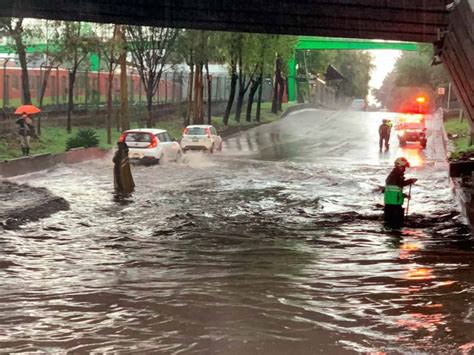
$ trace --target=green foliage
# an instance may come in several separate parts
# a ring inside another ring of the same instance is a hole
[[[277,54],[283,59],[283,74],[286,74],[288,60],[292,57],[297,40],[296,36],[242,33],[230,32],[232,33],[219,33],[216,38],[220,45],[220,54],[223,61],[230,66],[233,63],[237,63],[238,58],[240,51],[242,54],[243,74],[252,73],[257,65],[263,65],[265,75],[269,76],[273,75],[275,60]]]
[[[88,128],[84,128],[79,130],[76,135],[69,137],[66,142],[66,151],[74,148],[78,148],[85,147],[83,148],[96,147],[99,145],[99,139],[97,133],[92,129]]]
[[[428,95],[432,95],[437,87],[446,85],[449,81],[449,77],[447,73],[441,65],[431,66],[433,51],[431,45],[419,45],[419,50],[415,52],[404,52],[395,64],[394,70],[386,77],[381,87],[373,91],[374,96],[382,105],[392,110],[397,110],[402,102],[405,102],[413,99],[413,90],[426,91]],[[406,88],[414,88],[410,90]]]
[[[396,75],[395,80],[395,84],[400,87],[407,86],[423,86],[430,85],[431,69],[425,56],[418,52],[405,52],[395,64],[395,71]]]
[[[61,62],[67,66],[74,74],[81,65],[87,65],[87,61],[85,61],[89,53],[98,51],[99,47],[99,41],[86,24],[79,22],[71,22],[64,22],[63,27],[59,29],[60,37],[57,41],[61,56]]]
[[[338,95],[342,94],[349,97],[354,97],[365,98],[369,92],[370,73],[373,68],[371,55],[365,51],[337,51],[335,62],[336,67],[346,79],[342,84],[338,91]]]
[[[337,84],[336,88],[338,95],[342,95],[350,97],[354,97],[365,98],[369,92],[370,73],[373,68],[372,59],[371,55],[367,51],[351,50],[344,51],[324,50],[318,51],[306,51],[304,54],[301,50],[297,58],[301,66],[302,61],[306,60],[307,68],[309,72],[322,78],[329,64],[331,64],[344,76],[346,80]]]
[[[298,63],[303,63],[306,61],[307,68],[310,73],[319,77],[323,78],[329,64],[336,66],[335,59],[336,61],[336,51],[332,50],[319,50],[303,51],[299,50],[296,57]]]
[[[420,87],[429,86],[434,89],[441,84],[448,82],[449,78],[442,65],[431,66],[433,51],[431,45],[420,45],[419,50],[415,52],[404,52],[395,65],[394,71],[396,75],[395,82],[397,86],[418,86]]]
[[[182,30],[178,35],[173,51],[170,55],[170,61],[174,64],[179,64],[184,62],[189,65],[197,63],[213,62],[222,63],[224,59],[221,43],[223,37],[222,33],[209,31],[197,30]]]
[[[446,132],[451,139],[452,145],[452,151],[450,155],[450,160],[455,160],[461,157],[463,153],[474,152],[474,146],[468,144],[469,125],[466,119],[461,120],[457,117],[452,117],[445,119],[444,123],[444,127]]]

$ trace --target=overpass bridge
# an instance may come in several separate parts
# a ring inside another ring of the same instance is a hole
[[[212,0],[72,0],[62,0],[59,7],[57,0],[3,0],[0,10],[0,16],[26,17],[65,20],[87,21],[216,30],[336,37],[403,41],[433,43],[436,49],[436,55],[432,62],[443,63],[451,75],[456,92],[471,123],[471,130],[474,130],[474,0],[412,0],[408,1],[392,0],[315,0],[310,2],[303,0]]]
[[[406,51],[416,51],[418,47],[416,43],[412,42],[383,41],[377,40],[367,40],[357,39],[320,37],[306,36],[300,36],[298,39],[293,56],[289,61],[288,66],[288,97],[290,101],[295,101],[297,93],[296,66],[296,51],[303,50],[305,51],[310,50],[368,50],[375,49],[379,50],[386,49]]]

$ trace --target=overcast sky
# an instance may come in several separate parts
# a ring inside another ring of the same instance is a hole
[[[401,55],[401,51],[395,50],[370,50],[370,52],[373,57],[373,63],[375,67],[372,72],[371,77],[369,84],[370,88],[380,88],[386,75],[391,72],[394,66],[396,59]],[[369,104],[374,104],[375,102],[374,98],[369,92],[368,99]]]

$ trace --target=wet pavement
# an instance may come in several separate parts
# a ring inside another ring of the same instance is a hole
[[[6,352],[82,353],[91,352],[147,353],[292,354],[371,352],[471,353],[474,349],[474,243],[460,217],[449,185],[439,121],[429,118],[429,142],[425,153],[414,145],[401,150],[393,133],[390,151],[379,153],[377,127],[388,114],[307,110],[290,115],[277,123],[261,126],[228,138],[221,154],[187,154],[184,163],[132,169],[137,191],[129,198],[120,198],[113,195],[111,158],[58,168],[13,179],[37,187],[44,187],[68,202],[71,209],[22,226],[19,230],[3,230],[0,243],[0,349]],[[397,156],[406,156],[414,166],[406,175],[420,179],[413,189],[408,226],[399,231],[384,228],[381,222],[383,196],[379,191]]]

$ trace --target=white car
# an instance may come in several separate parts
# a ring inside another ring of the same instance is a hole
[[[181,147],[184,153],[188,150],[205,150],[211,153],[217,150],[222,150],[222,138],[218,134],[216,129],[211,125],[190,125],[185,128],[183,132],[183,136],[181,142]]]
[[[126,143],[129,149],[129,158],[131,163],[143,163],[147,164],[164,162],[162,159],[179,161],[181,159],[182,151],[180,145],[174,140],[170,136],[166,130],[158,129],[152,129],[145,128],[141,129],[134,129],[125,131],[121,136],[119,140]]]
[[[349,108],[353,111],[367,111],[367,104],[365,100],[363,99],[354,99],[351,104]]]

